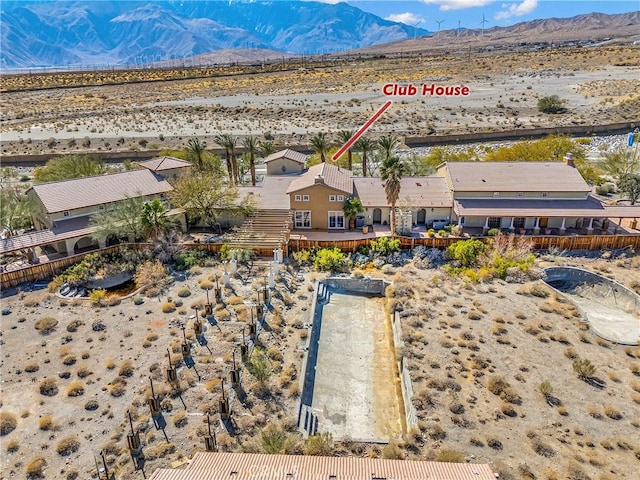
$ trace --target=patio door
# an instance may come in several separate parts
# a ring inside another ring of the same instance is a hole
[[[420,209],[417,214],[417,219],[416,223],[419,225],[425,224],[426,222],[426,210],[424,209]]]
[[[381,223],[382,219],[381,220],[382,214],[381,209],[377,208],[375,208],[373,212],[373,223],[376,224],[376,223],[379,224]]]

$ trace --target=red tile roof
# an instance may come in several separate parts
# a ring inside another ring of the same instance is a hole
[[[368,480],[374,479],[399,480],[495,480],[495,475],[487,464],[448,463],[351,457],[330,457],[291,455],[275,455],[232,453],[219,453],[199,452],[194,457],[190,465],[182,470],[158,469],[152,475],[149,480],[231,480],[235,479],[258,480]]]
[[[286,193],[292,193],[312,186],[320,182],[326,186],[348,194],[353,194],[353,178],[352,171],[327,163],[321,163],[311,167],[305,172],[298,176],[290,185]]]
[[[447,175],[450,179],[454,192],[493,192],[497,191],[510,192],[590,192],[590,188],[577,170],[561,162],[534,162],[522,161],[520,162],[446,162],[442,167],[446,168]]]

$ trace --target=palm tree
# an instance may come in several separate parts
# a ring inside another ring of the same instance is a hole
[[[143,205],[142,218],[142,223],[146,237],[155,239],[159,238],[162,233],[169,231],[174,226],[174,222],[167,216],[167,210],[161,200],[157,198],[149,202],[147,202]]]
[[[381,169],[381,177],[385,182],[384,186],[387,200],[391,207],[391,232],[393,236],[395,234],[396,220],[396,214],[395,209],[400,193],[400,182],[405,170],[405,167],[401,160],[397,157],[390,157],[384,160]]]
[[[321,132],[312,137],[310,141],[312,147],[314,151],[320,155],[321,162],[325,163],[326,159],[325,155],[329,148],[325,133]]]
[[[361,138],[357,140],[354,146],[356,150],[362,153],[362,166],[363,176],[367,177],[367,160],[368,154],[374,151],[375,147],[375,143],[369,138],[365,137],[361,137]]]
[[[230,182],[234,184],[238,184],[238,169],[235,157],[235,147],[238,139],[229,134],[220,134],[215,136],[215,142],[217,143],[225,149],[226,164]]]
[[[255,157],[258,145],[256,137],[250,136],[243,139],[242,143],[246,150],[249,156],[249,162],[251,174],[252,187],[256,185]]]
[[[390,135],[383,136],[378,139],[378,144],[380,148],[381,148],[385,155],[385,160],[390,160],[393,150],[397,147],[399,143],[399,139],[397,135],[393,133],[389,134]]]
[[[268,156],[274,153],[275,152],[275,148],[273,142],[269,141],[259,141],[258,144],[260,152],[260,154],[263,158]]]
[[[354,130],[342,130],[338,132],[338,140],[343,144],[345,144],[352,138],[356,131]],[[350,147],[347,151],[347,157],[348,161],[347,168],[352,171],[352,151]]]
[[[203,166],[203,161],[202,156],[205,150],[205,145],[197,138],[193,138],[188,141],[188,145],[187,149],[189,154],[195,159],[198,169],[202,170]]]

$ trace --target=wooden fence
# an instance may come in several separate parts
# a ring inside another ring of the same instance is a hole
[[[107,254],[113,253],[126,249],[144,249],[149,248],[150,244],[121,244],[104,248],[10,271],[0,273],[0,289],[10,288],[25,282],[36,282],[58,275],[68,267],[81,261],[85,255],[94,253]],[[533,242],[534,250],[545,250],[553,247],[563,250],[593,250],[630,248],[635,249],[640,249],[640,235],[596,235],[584,236],[534,236],[526,237]],[[360,246],[369,246],[372,238],[352,240],[328,241],[301,240],[291,239],[288,246],[284,246],[284,257],[288,256],[290,252],[303,250],[315,247],[322,248],[336,247],[345,252],[356,252]],[[431,248],[445,249],[450,245],[462,239],[457,237],[439,238],[418,238],[396,237],[400,242],[401,248],[407,249],[422,245]],[[187,249],[199,249],[214,253],[219,252],[223,244],[207,243],[187,243],[182,246]],[[273,257],[273,246],[259,246],[252,248],[257,255],[263,257]],[[477,237],[487,242],[491,237]]]

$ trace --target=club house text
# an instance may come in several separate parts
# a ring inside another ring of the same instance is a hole
[[[416,86],[412,84],[402,85],[395,83],[388,83],[383,86],[382,91],[385,96],[400,96],[407,97],[419,95],[424,96],[467,96],[471,93],[469,87],[460,85],[452,86],[445,86],[433,84],[423,84],[420,86]]]

